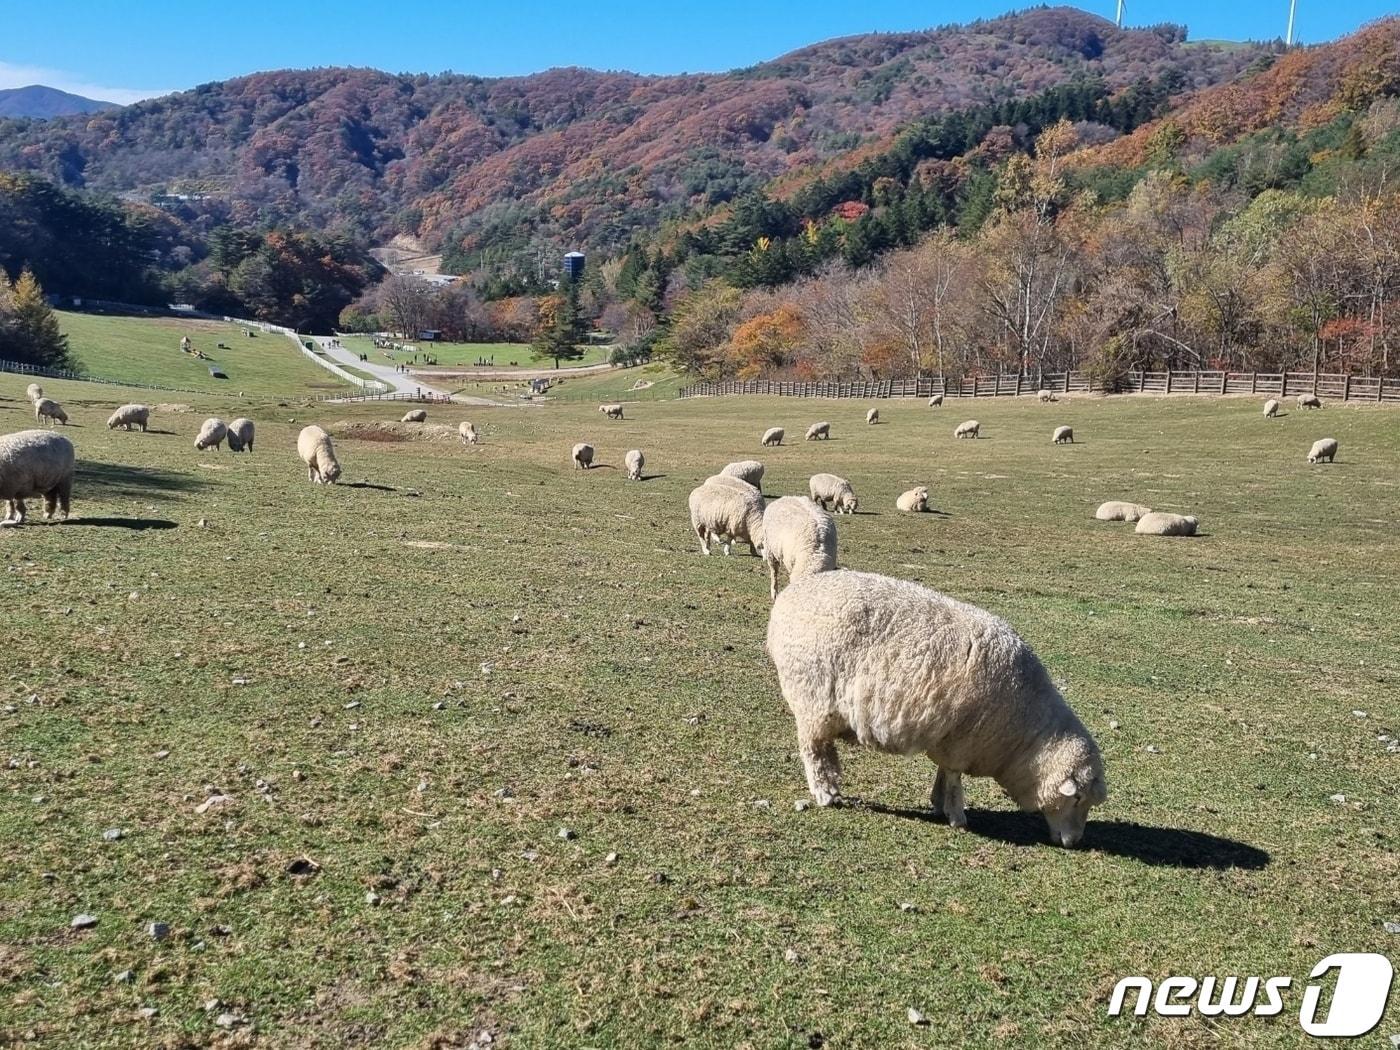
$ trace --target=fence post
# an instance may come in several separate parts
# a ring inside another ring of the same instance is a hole
[[[1170,394],[1172,389],[1172,372],[1169,366],[1166,372],[1166,384],[1165,393]]]
[[[1194,371],[1194,393],[1199,393],[1200,385],[1200,371],[1198,369]]]
[[[1350,372],[1344,375],[1343,392],[1343,400],[1344,402],[1349,399],[1351,380]]]
[[[1021,396],[1022,390],[1022,385],[1023,377],[1022,373],[1018,372],[1017,377],[1015,395],[1017,397]]]
[[[1251,373],[1251,394],[1257,393],[1257,371]]]
[[[1220,394],[1223,395],[1227,393],[1228,371],[1222,370],[1221,377],[1221,383]]]

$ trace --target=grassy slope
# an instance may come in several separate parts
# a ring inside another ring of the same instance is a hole
[[[142,382],[183,389],[234,394],[286,396],[333,393],[350,389],[348,385],[297,352],[285,335],[261,332],[250,340],[240,326],[196,319],[119,317],[59,312],[59,321],[86,374],[119,381]],[[203,361],[180,352],[179,343],[184,334],[212,360]],[[218,381],[208,374],[209,364],[218,364],[230,378]],[[218,350],[217,343],[224,342],[230,349]]]
[[[549,366],[553,362],[534,358],[529,343],[474,343],[413,343],[420,355],[427,354],[436,357],[440,367],[475,367],[478,358],[494,359],[493,368],[519,367],[523,369],[536,369]],[[413,355],[388,352],[374,347],[372,338],[368,336],[346,336],[341,340],[351,352],[367,353],[372,361],[382,364],[411,362]],[[580,360],[568,363],[569,368],[606,362],[611,348],[607,346],[589,346]],[[430,374],[433,369],[425,367],[424,374]]]
[[[817,1031],[834,1047],[1145,1042],[1161,1046],[1294,1045],[1302,977],[1328,951],[1395,951],[1379,921],[1400,918],[1394,801],[1396,760],[1375,735],[1400,729],[1396,504],[1400,441],[1394,410],[1336,407],[1265,422],[1254,400],[1072,400],[1064,404],[881,405],[884,426],[863,426],[864,404],[740,399],[639,405],[625,422],[606,422],[591,404],[469,410],[486,444],[340,442],[347,477],[397,489],[309,486],[295,457],[288,413],[261,412],[256,455],[196,454],[189,446],[201,415],[224,403],[195,399],[195,413],[158,419],[173,437],[81,429],[77,518],[168,520],[173,530],[70,526],[0,533],[6,583],[4,713],[0,715],[0,798],[0,1044],[32,1028],[57,1045],[207,1041],[219,1009],[247,1014],[271,1046],[421,1046],[489,1024],[515,1046],[805,1046]],[[921,821],[932,769],[925,762],[843,748],[849,794],[901,810],[793,811],[805,791],[789,719],[762,651],[767,581],[756,559],[698,556],[684,510],[688,488],[727,459],[757,455],[769,463],[768,493],[799,492],[818,468],[851,476],[866,510],[839,523],[843,563],[924,581],[1005,615],[1036,647],[1105,750],[1112,796],[1077,853],[1045,847],[1040,818],[1014,816],[991,782],[969,781],[970,833]],[[1276,1019],[1108,1020],[1103,1004],[1120,975],[1292,973],[1291,1015]],[[1089,517],[1101,498],[1131,498],[1200,515],[1206,536],[1155,540]],[[797,433],[817,417],[834,421],[832,441],[759,451],[758,433],[776,422]],[[895,494],[926,481],[943,516],[894,514]],[[626,448],[645,448],[652,481],[628,485],[617,468]],[[1303,454],[1324,433],[1342,442],[1336,465],[1308,468]],[[567,470],[569,445],[593,440],[605,469]],[[317,422],[389,417],[374,405],[318,409]],[[225,812],[194,814],[208,784],[236,797]],[[976,414],[987,438],[955,442],[952,425]],[[1051,427],[1071,422],[1082,442],[1052,448]],[[302,853],[323,866],[308,879],[285,873]],[[0,431],[16,429],[20,405],[0,400]],[[101,918],[89,934],[67,929],[83,910]],[[158,919],[177,931],[158,944],[144,930]],[[929,1029],[906,1023],[909,1005],[931,1016]]]
[[[571,377],[567,375],[550,389],[548,396],[553,400],[568,401],[618,401],[625,402],[661,400],[674,398],[679,388],[687,384],[687,379],[664,364],[654,363],[632,368],[618,368],[599,373]],[[528,383],[511,384],[496,380],[467,383],[454,387],[454,392],[475,396],[497,396],[505,386],[507,393],[528,393]],[[637,382],[651,383],[647,388],[636,389]]]

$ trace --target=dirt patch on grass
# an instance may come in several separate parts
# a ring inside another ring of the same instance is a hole
[[[404,423],[396,421],[370,422],[341,421],[331,425],[330,431],[336,439],[382,442],[399,442],[416,441],[445,442],[460,441],[460,435],[455,427],[429,423]]]

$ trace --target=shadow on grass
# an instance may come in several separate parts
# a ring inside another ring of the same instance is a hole
[[[652,474],[650,475],[643,475],[638,479],[643,482],[665,479],[668,475],[660,474]]]
[[[66,520],[60,523],[63,527],[74,527],[81,526],[126,529],[130,531],[165,530],[177,528],[177,523],[166,519],[149,519],[118,517],[85,517]]]
[[[81,496],[96,495],[102,497],[147,498],[171,498],[180,493],[196,491],[205,487],[206,483],[193,475],[145,467],[85,461],[79,461],[75,473],[75,488]]]
[[[361,489],[388,492],[396,492],[400,491],[395,487],[365,481],[355,482],[340,483],[339,487],[357,489]]]

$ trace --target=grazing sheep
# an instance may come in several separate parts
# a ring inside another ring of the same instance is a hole
[[[944,394],[940,393],[930,397],[928,403],[928,407],[933,408],[942,406],[944,401]]]
[[[1276,399],[1271,399],[1267,400],[1264,406],[1263,414],[1265,418],[1272,418],[1276,417],[1281,407],[1280,402]]]
[[[219,448],[226,437],[228,428],[226,423],[217,417],[207,419],[203,424],[194,442],[194,447],[198,450],[202,451],[211,447]]]
[[[1059,693],[1037,656],[1006,622],[986,611],[914,583],[868,573],[840,570],[795,578],[774,603],[767,632],[767,651],[775,666],[784,698],[792,712],[809,789],[819,805],[828,806],[840,800],[840,767],[835,745],[838,738],[894,753],[927,756],[938,765],[931,798],[932,810],[955,828],[967,825],[961,775],[991,776],[1024,811],[1041,811],[1048,823],[1052,842],[1071,847],[1081,840],[1089,809],[1107,798],[1101,755],[1092,737]]]
[[[318,484],[334,484],[341,475],[342,469],[337,459],[332,439],[329,433],[319,426],[314,424],[306,427],[299,433],[297,445],[298,455],[308,468],[308,480]]]
[[[624,419],[622,404],[606,404],[599,406],[599,411],[604,414],[610,419]]]
[[[826,510],[829,502],[836,513],[854,514],[858,507],[858,500],[849,481],[833,474],[819,473],[809,479],[809,492],[811,500]]]
[[[1322,402],[1318,396],[1314,394],[1302,394],[1297,399],[1297,404],[1299,409],[1322,409]]]
[[[736,478],[720,475],[708,479],[689,494],[689,506],[692,526],[700,542],[702,553],[709,556],[711,541],[722,543],[725,555],[729,555],[733,544],[740,541],[748,543],[753,554],[759,555],[763,540],[763,498],[757,490]]]
[[[1050,389],[1040,389],[1037,394],[1038,400],[1042,403],[1050,403],[1057,402],[1058,399]]]
[[[781,446],[786,431],[780,427],[774,427],[767,430],[763,435],[761,440],[762,446]]]
[[[1325,438],[1317,441],[1313,444],[1306,460],[1311,464],[1325,461],[1332,463],[1338,450],[1338,443],[1336,439],[1330,438]]]
[[[480,438],[473,424],[467,421],[463,421],[459,425],[458,431],[465,445],[471,445],[479,443]]]
[[[44,501],[44,518],[51,519],[57,511],[66,519],[69,512],[75,462],[75,448],[67,438],[44,430],[28,430],[0,437],[0,501],[5,501],[6,511],[0,525],[20,526],[27,518],[26,499],[42,495]]]
[[[834,519],[810,500],[787,495],[776,500],[763,511],[763,555],[770,577],[770,598],[777,598],[777,581],[779,565],[785,571],[790,581],[805,575],[837,569],[837,537]]]
[[[590,469],[594,458],[595,450],[591,444],[579,443],[572,448],[571,456],[575,469]]]
[[[929,489],[925,486],[919,486],[903,493],[897,498],[896,505],[898,510],[909,513],[920,513],[927,512]]]
[[[745,460],[731,463],[725,466],[719,475],[733,477],[743,480],[757,488],[761,488],[761,484],[765,469],[764,464],[755,460]]]
[[[63,408],[55,401],[46,397],[41,397],[33,403],[36,421],[47,421],[51,427],[54,423],[65,424],[69,421]]]
[[[879,423],[879,412],[878,408],[870,408],[866,415],[866,421],[868,425],[874,425]]]
[[[31,383],[26,387],[26,398],[33,404],[44,397],[44,393],[42,387],[38,384]]]
[[[980,430],[980,422],[976,420],[968,420],[958,425],[955,429],[954,434],[955,438],[963,438],[970,437],[974,439],[978,438]]]
[[[403,423],[425,423],[427,420],[427,413],[425,409],[414,409],[405,413],[400,422]]]
[[[1174,536],[1195,536],[1199,520],[1193,516],[1186,516],[1165,512],[1154,511],[1141,516],[1136,525],[1135,532],[1141,535]]]
[[[255,426],[253,421],[244,417],[240,417],[231,422],[228,426],[227,438],[230,451],[237,453],[245,450],[251,454],[254,448]]]
[[[1109,501],[1100,505],[1096,511],[1095,518],[1102,521],[1116,521],[1135,522],[1151,512],[1151,508],[1129,502],[1119,501]]]
[[[825,440],[829,439],[830,428],[831,424],[825,420],[811,425],[806,432],[805,436],[805,440],[810,441],[821,439]]]
[[[634,449],[627,452],[624,459],[626,471],[626,478],[630,480],[641,480],[643,468],[645,464],[645,457],[641,450]]]
[[[138,424],[144,433],[147,429],[151,410],[149,405],[132,403],[124,405],[115,410],[107,422],[109,430],[115,429],[120,426],[129,431]]]
[[[1054,429],[1052,443],[1058,444],[1063,443],[1074,443],[1073,429],[1069,426],[1061,426]]]

